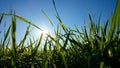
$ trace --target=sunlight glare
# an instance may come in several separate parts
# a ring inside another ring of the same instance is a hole
[[[49,31],[45,30],[41,31],[39,31],[40,34],[47,35],[49,34]]]
[[[50,35],[50,31],[46,29],[43,29],[43,31],[40,30],[36,30],[36,31],[37,36],[41,36],[39,35],[43,34],[45,38],[46,37],[49,35]]]

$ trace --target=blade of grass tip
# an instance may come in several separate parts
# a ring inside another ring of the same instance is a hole
[[[120,30],[120,11],[119,7],[120,5],[120,1],[118,0],[116,9],[115,14],[117,18],[117,19],[116,23],[118,36],[119,36]]]
[[[55,0],[52,0],[55,11],[57,15],[56,16],[56,17],[58,20],[60,24],[65,32],[66,33],[67,33],[67,29],[63,23],[62,24],[62,20],[61,20],[56,7]]]
[[[86,27],[85,22],[84,24],[84,28],[85,38],[85,42],[89,40]]]
[[[1,15],[0,13],[0,24],[1,24],[4,14],[3,12]]]
[[[108,42],[108,44],[113,36],[114,31],[116,30],[116,26],[118,26],[118,24],[120,17],[120,10],[119,5],[120,7],[120,1],[118,0],[117,1],[116,6],[114,12],[114,16],[113,14],[111,26],[109,31]]]
[[[101,33],[100,32],[100,28],[101,26],[100,22],[101,16],[100,14],[98,21],[97,30],[97,34]]]
[[[6,47],[8,47],[10,43],[10,38],[9,36],[8,41]]]
[[[4,45],[6,40],[8,36],[10,31],[11,26],[10,24],[9,28],[8,28],[6,33],[5,34],[4,40],[2,44],[3,45]]]
[[[65,32],[66,34],[68,31],[68,30],[62,21],[57,15],[56,17],[58,21],[59,21],[60,25]]]
[[[48,42],[47,44],[48,39],[48,35],[45,41],[44,50],[45,53],[47,53],[47,46]]]
[[[58,43],[59,41],[59,25],[58,25],[56,30],[54,30],[55,34],[54,32],[56,40]]]
[[[8,28],[6,33],[5,34],[2,45],[3,45],[3,51],[4,51],[5,43],[6,40],[10,32],[11,25],[10,24],[9,28]],[[3,53],[4,53],[4,52],[3,52]]]
[[[52,0],[55,11],[58,17],[60,18],[60,17],[57,10],[56,5],[54,0]]]
[[[32,53],[31,56],[33,63],[35,63],[35,60],[34,59],[38,51],[38,49],[42,41],[43,35],[42,33],[38,42],[38,45],[36,42],[36,47],[34,48]]]
[[[119,5],[120,7],[120,1],[118,0],[117,1],[116,6],[113,17],[113,22],[112,22],[113,24],[116,20],[116,25],[119,25],[117,24],[120,17],[120,10]]]
[[[15,48],[16,44],[16,17],[14,16],[12,16],[12,28],[11,26],[12,29],[11,34],[12,32],[11,36],[12,34],[12,57],[11,55],[12,59],[12,64],[13,68],[16,68],[16,59],[15,55],[16,57],[16,52]]]
[[[91,16],[89,12],[88,16],[89,14],[90,23],[90,27],[93,33],[96,34],[95,25],[94,24]]]
[[[52,26],[54,26],[52,22],[46,13],[42,10],[41,10],[44,15],[49,21]]]
[[[59,25],[58,25],[56,30],[54,30],[56,38],[57,37],[59,36]]]
[[[42,41],[43,35],[42,33],[39,40],[39,41],[34,50],[33,55],[34,56],[35,56],[40,45]]]
[[[28,26],[24,37],[20,43],[19,46],[22,45],[22,49],[24,44],[24,43],[29,33],[30,29],[30,23]]]
[[[107,20],[103,28],[104,32],[104,38],[106,35],[106,33],[108,26],[109,21]]]

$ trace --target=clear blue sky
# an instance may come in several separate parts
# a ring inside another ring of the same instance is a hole
[[[118,0],[55,0],[57,9],[60,16],[65,25],[68,27],[74,28],[74,25],[77,25],[80,30],[82,25],[83,27],[84,21],[85,19],[87,24],[89,23],[88,14],[89,11],[96,22],[101,13],[101,24],[105,24],[104,23],[113,13],[115,8],[116,2]],[[55,17],[55,13],[54,8],[52,2],[52,0],[0,0],[0,13],[6,12],[4,13],[10,13],[10,9],[14,10],[16,14],[21,16],[33,22],[40,27],[51,32],[53,29],[53,28],[47,19],[46,19],[41,11],[42,10],[44,10],[53,22],[54,25],[56,26],[58,23]],[[26,24],[21,21],[17,20],[17,37],[18,37],[17,41],[18,41],[22,38],[23,38],[26,28],[27,24]],[[4,35],[2,34],[4,32],[3,30],[7,29],[11,22],[9,17],[5,17],[0,26],[0,31],[3,32],[0,34],[0,38]],[[5,29],[3,23],[6,22],[6,27]],[[37,33],[38,32],[33,32],[33,35],[36,35]]]

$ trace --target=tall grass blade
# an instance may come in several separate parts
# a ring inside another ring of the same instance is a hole
[[[66,34],[68,31],[68,30],[64,24],[63,23],[61,19],[59,18],[61,17],[56,16],[56,17],[60,24],[62,28],[65,32]]]
[[[54,26],[52,22],[46,13],[42,10],[42,12],[44,15],[49,21],[52,26]]]
[[[106,33],[108,26],[109,21],[107,19],[107,23],[106,21],[105,25],[103,29],[104,31],[104,35],[103,35],[105,38],[106,34]]]
[[[11,29],[12,27],[11,31],[12,35],[11,33],[12,37],[12,56],[11,54],[12,60],[12,64],[13,68],[16,68],[16,48],[15,50],[16,44],[16,17],[14,16],[12,16],[12,24],[11,22],[12,26]]]
[[[92,18],[90,14],[87,15],[89,15],[90,23],[90,29],[92,30],[93,34],[96,34],[95,24],[93,22]]]
[[[35,56],[40,45],[42,41],[43,35],[44,34],[41,34],[38,44],[36,44],[36,47],[35,47],[32,55]]]
[[[60,17],[57,10],[55,0],[52,0],[55,11],[58,17],[60,18]]]
[[[45,42],[44,49],[44,53],[43,51],[44,55],[44,60],[43,64],[44,62],[44,67],[47,68],[48,68],[48,59],[49,59],[47,54],[48,54],[47,46],[48,42],[47,44],[48,40],[48,36],[47,35]]]
[[[87,32],[86,26],[84,24],[84,31],[85,37],[85,41],[88,41],[89,39]]]
[[[97,28],[97,36],[100,32],[101,25],[100,22],[100,17],[101,19],[100,15],[99,18]]]
[[[44,52],[48,53],[47,52],[47,47],[48,37],[47,35],[45,42],[44,48]]]
[[[61,26],[65,32],[66,33],[67,33],[67,29],[60,18],[60,17],[57,10],[55,2],[55,0],[51,0],[53,1],[53,5],[56,13],[57,14],[56,17],[58,20]]]
[[[64,68],[68,68],[67,63],[65,59],[65,54],[62,52],[60,52],[61,57],[64,64]]]
[[[118,22],[119,24],[120,14],[120,10],[119,5],[120,7],[120,1],[118,0],[117,1],[116,7],[114,13],[114,14],[112,18],[112,19],[111,23],[112,21],[109,32],[108,39],[107,43],[109,43],[111,40],[115,31],[116,31],[116,26],[119,26]]]
[[[3,44],[1,45],[4,45],[7,38],[10,32],[11,25],[10,24],[9,28],[8,28],[6,33],[5,34],[4,41],[3,39]]]
[[[25,41],[29,33],[30,29],[30,24],[27,28],[26,32],[24,37],[20,43],[19,46],[21,45],[22,47],[23,48]]]

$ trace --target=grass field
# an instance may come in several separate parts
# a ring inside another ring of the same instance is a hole
[[[47,33],[43,44],[43,34],[41,34],[39,39],[36,41],[32,40],[32,38],[29,39],[29,43],[27,46],[25,43],[26,39],[29,34],[30,28],[30,26],[33,26],[42,31],[44,31],[44,30],[28,20],[18,15],[8,13],[4,13],[0,14],[0,23],[3,23],[2,20],[4,17],[5,16],[10,16],[12,21],[11,20],[11,24],[9,27],[6,31],[4,35],[4,39],[0,40],[0,68],[20,68],[24,67],[25,68],[29,67],[34,68],[119,68],[120,62],[120,10],[119,8],[120,4],[120,0],[117,1],[116,7],[114,11],[114,14],[107,20],[103,26],[100,23],[100,18],[96,25],[94,22],[93,24],[93,17],[88,12],[89,18],[89,28],[87,29],[85,25],[82,30],[83,31],[79,31],[79,30],[76,26],[76,29],[67,28],[62,21],[57,11],[54,0],[53,0],[53,4],[56,12],[56,19],[58,20],[59,24],[59,25],[54,31],[54,37],[48,34]],[[16,19],[18,19],[26,23],[28,23],[28,27],[26,27],[27,29],[23,39],[21,39],[20,43],[17,43],[16,40]],[[42,10],[42,12],[52,25],[53,25],[53,23],[50,18],[51,17],[48,17],[46,13]],[[43,46],[43,49],[39,49],[40,46]],[[63,33],[60,31],[64,31]]]

